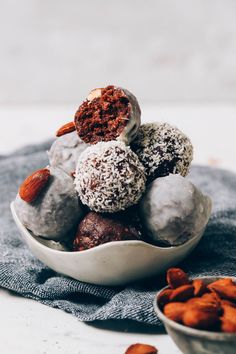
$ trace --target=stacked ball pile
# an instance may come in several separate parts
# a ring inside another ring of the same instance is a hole
[[[74,121],[64,125],[57,132],[58,137],[48,153],[49,159],[49,166],[34,173],[25,180],[21,186],[15,202],[16,211],[22,223],[37,236],[71,245],[71,250],[80,251],[111,241],[139,239],[164,246],[180,245],[199,233],[205,227],[211,211],[211,201],[185,177],[188,173],[193,156],[193,148],[189,138],[178,129],[166,123],[150,123],[141,125],[141,111],[136,98],[128,90],[113,86],[92,90],[75,114]]]

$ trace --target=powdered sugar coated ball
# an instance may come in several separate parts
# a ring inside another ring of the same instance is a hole
[[[171,173],[185,176],[188,174],[190,165],[193,158],[193,147],[189,138],[181,131],[177,128],[167,123],[150,123],[141,125],[137,136],[133,143],[132,148],[134,152],[138,155],[139,159],[145,168],[147,178],[149,182],[153,181],[155,178],[165,176]]]
[[[14,203],[17,214],[23,225],[33,232],[35,236],[41,236],[47,239],[54,240],[67,240],[71,230],[75,227],[84,214],[81,203],[79,202],[77,193],[74,189],[73,178],[68,175],[60,168],[48,167],[50,171],[50,179],[48,184],[36,200],[30,203],[23,200],[18,194]]]
[[[191,181],[177,174],[172,174],[157,179],[148,186],[140,204],[140,215],[143,226],[147,234],[155,243],[160,242],[166,245],[173,246],[177,246],[183,244],[203,231],[209,219],[211,213],[212,205],[210,198],[202,193]]]
[[[88,148],[81,154],[77,164],[75,180],[75,187],[79,194],[81,201],[91,209],[97,212],[107,212],[111,213],[126,209],[130,206],[136,204],[140,199],[145,189],[146,178],[144,169],[137,156],[134,152],[122,142],[116,141],[100,142],[95,145]]]
[[[53,142],[53,143],[48,153],[49,161],[51,166],[56,168],[60,168],[70,175],[75,172],[75,170],[78,158],[83,151],[87,148],[87,144],[84,143],[78,136],[77,132],[72,132],[59,137]]]

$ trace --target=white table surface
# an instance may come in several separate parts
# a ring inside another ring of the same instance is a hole
[[[128,346],[137,342],[155,345],[159,350],[159,354],[175,354],[180,353],[169,337],[164,333],[160,333],[157,329],[139,325],[128,321],[116,322],[112,321],[87,325],[78,321],[75,317],[60,310],[50,308],[35,301],[25,299],[5,290],[0,289],[0,337],[1,341],[0,354],[53,354],[57,353],[70,354],[123,354]],[[208,164],[230,169],[236,171],[235,144],[236,120],[236,105],[230,104],[218,105],[214,104],[190,105],[163,104],[156,106],[143,108],[143,121],[167,121],[176,125],[187,133],[191,138],[195,148],[194,163]],[[9,153],[25,144],[37,143],[53,136],[54,132],[62,124],[71,120],[76,107],[57,106],[41,107],[32,106],[26,107],[0,107],[1,136],[0,143],[0,154]]]

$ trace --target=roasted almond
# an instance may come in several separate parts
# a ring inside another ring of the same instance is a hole
[[[170,288],[174,289],[182,285],[184,285],[191,284],[187,275],[182,269],[176,268],[170,268],[167,272],[167,282],[170,287]]]
[[[222,278],[220,279],[219,279],[209,284],[208,284],[207,288],[211,290],[215,285],[219,286],[217,285],[223,286],[234,285],[234,284],[231,278]]]
[[[227,333],[236,333],[236,323],[234,323],[231,321],[222,317],[220,318],[221,322],[221,331]]]
[[[158,352],[158,350],[153,346],[145,344],[136,343],[136,344],[131,345],[125,352],[125,354],[157,354]]]
[[[210,302],[201,298],[193,298],[189,300],[188,300],[186,304],[186,308],[190,309],[194,309],[199,310],[210,312],[217,314],[220,313],[221,309],[220,303],[216,302]]]
[[[179,287],[175,289],[174,289],[170,295],[170,301],[173,302],[182,302],[186,301],[192,297],[193,295],[194,289],[192,285],[183,285]]]
[[[70,133],[76,130],[76,128],[74,122],[70,122],[64,125],[59,129],[57,130],[56,135],[58,137],[59,137],[66,134]]]
[[[216,325],[219,321],[219,317],[213,312],[205,311],[197,309],[188,309],[184,312],[183,317],[183,321],[184,325],[185,325],[192,328],[201,329],[210,329]]]
[[[236,308],[236,303],[234,303],[228,300],[221,300],[221,304],[222,308],[224,306],[232,306],[230,307]]]
[[[173,290],[169,289],[166,289],[164,290],[159,294],[158,299],[158,303],[161,309],[170,301],[170,295],[171,295]]]
[[[232,278],[221,278],[207,285],[202,279],[198,279],[190,280],[185,272],[178,268],[171,268],[167,273],[167,279],[169,286],[165,291],[167,292],[159,295],[162,301],[158,304],[163,307],[163,312],[166,317],[176,322],[184,324],[186,326],[198,329],[219,331],[227,333],[236,333],[236,284],[234,283]]]
[[[221,300],[217,293],[213,292],[209,293],[203,294],[201,298],[205,300],[206,301],[211,302],[215,302],[219,304],[221,301]]]
[[[214,284],[210,284],[209,288],[214,291],[218,294],[220,298],[233,301],[236,301],[236,285],[224,285]]]
[[[198,297],[199,296],[203,295],[207,289],[206,284],[202,281],[204,280],[198,279],[194,279],[196,280],[193,280],[192,284],[194,288],[194,296]]]
[[[232,322],[235,324],[236,324],[236,308],[233,307],[228,305],[222,305],[223,312],[223,316],[222,316],[223,318]]]
[[[46,185],[49,179],[50,175],[50,171],[46,168],[44,168],[36,171],[26,178],[22,184],[19,189],[19,194],[20,196],[25,202],[30,203],[34,201],[35,201]]]
[[[164,311],[163,311],[166,317],[176,322],[182,323],[183,315],[186,309],[186,304],[181,302],[171,302],[173,303],[169,303],[164,307]]]

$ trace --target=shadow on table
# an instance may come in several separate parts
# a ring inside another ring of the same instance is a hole
[[[108,320],[104,321],[94,321],[91,323],[86,321],[86,325],[102,329],[120,332],[131,333],[154,334],[165,335],[166,333],[165,329],[162,326],[161,328],[153,325],[149,325],[140,323],[132,320]]]

